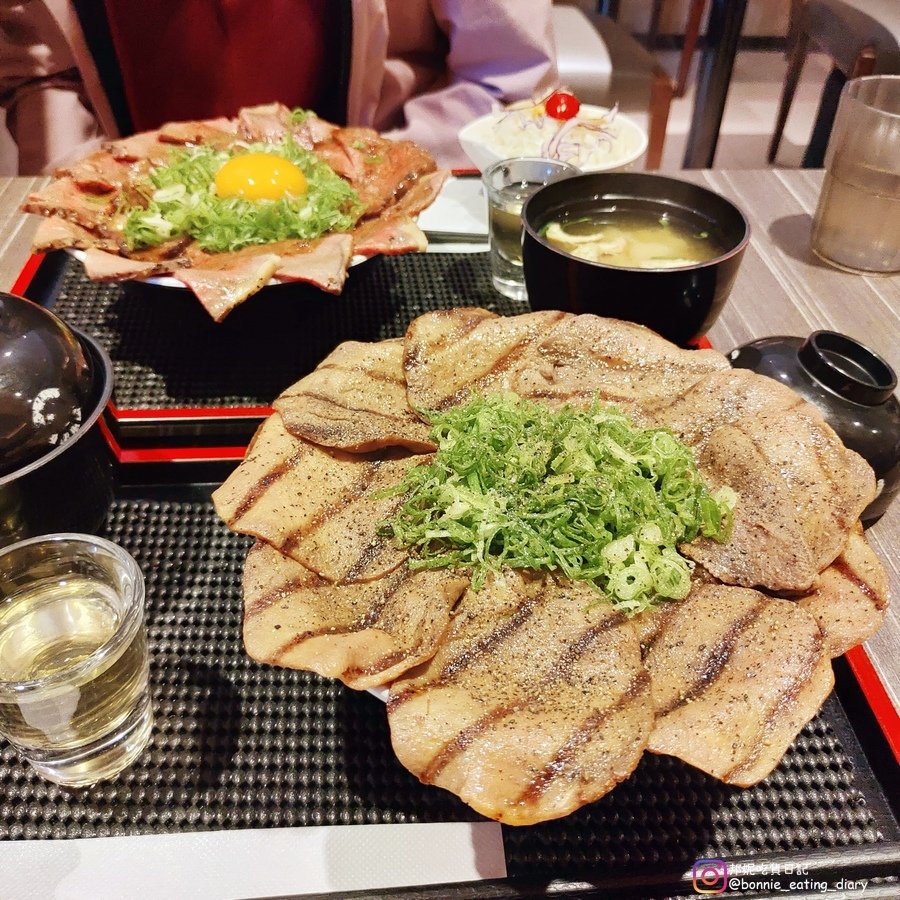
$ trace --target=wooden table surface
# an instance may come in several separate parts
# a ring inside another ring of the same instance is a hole
[[[876,277],[859,276],[833,269],[818,261],[809,250],[810,226],[822,179],[821,171],[787,170],[693,171],[682,172],[682,178],[709,186],[737,203],[750,218],[753,234],[728,304],[708,336],[716,348],[725,352],[752,339],[773,335],[805,336],[817,329],[830,329],[850,335],[883,356],[895,370],[900,371],[900,276]],[[867,533],[888,572],[893,600],[885,627],[865,646],[896,709],[900,711],[900,577],[900,500]],[[40,178],[0,178],[0,289],[9,289],[29,255],[30,238],[38,219],[17,212],[25,195],[45,181]]]

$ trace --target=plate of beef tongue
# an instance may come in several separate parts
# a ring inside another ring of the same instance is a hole
[[[886,574],[857,521],[876,490],[873,473],[863,459],[843,445],[815,408],[772,379],[732,367],[714,350],[681,350],[638,324],[549,311],[502,318],[479,308],[430,312],[413,321],[402,340],[343,343],[310,374],[283,392],[252,442],[244,461],[213,495],[217,511],[232,530],[256,537],[244,568],[243,640],[249,656],[262,663],[312,671],[385,699],[392,744],[399,761],[424,783],[445,788],[488,817],[516,826],[559,818],[604,795],[633,772],[644,752],[671,755],[733,786],[750,786],[767,777],[832,690],[832,659],[871,636],[882,625],[888,600]],[[612,401],[635,421],[671,430],[692,452],[704,482],[736,492],[733,529],[724,543],[701,537],[678,549],[693,562],[689,594],[631,615],[559,572],[501,568],[476,589],[465,569],[423,569],[380,528],[399,501],[388,489],[436,451],[422,413],[464,403],[471,392],[512,394],[556,408]]]
[[[448,175],[425,150],[409,141],[391,141],[366,128],[341,128],[311,115],[301,118],[280,104],[241,109],[234,118],[167,124],[158,129],[107,143],[102,149],[56,173],[49,186],[28,196],[23,211],[44,216],[32,244],[35,252],[64,249],[77,252],[89,278],[99,281],[141,280],[160,286],[191,289],[214,320],[221,321],[231,310],[264,287],[281,283],[303,282],[340,295],[350,266],[376,255],[425,251],[428,241],[416,222],[417,215],[434,201]],[[356,200],[348,227],[311,238],[289,237],[221,252],[205,251],[195,239],[178,233],[154,246],[131,250],[124,236],[122,208],[147,203],[148,178],[167,164],[173,152],[203,148],[232,153],[269,144],[274,148],[286,140],[294,141],[353,189]]]

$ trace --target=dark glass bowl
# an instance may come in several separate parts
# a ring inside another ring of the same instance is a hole
[[[860,454],[874,468],[879,494],[862,513],[861,520],[867,527],[877,521],[900,490],[900,403],[894,393],[897,386],[897,377],[890,365],[877,354],[851,337],[830,331],[816,331],[808,337],[776,336],[757,339],[728,353],[732,366],[749,369],[783,382],[820,409],[824,417],[848,448]]]
[[[750,236],[750,227],[742,211],[718,193],[682,180],[644,173],[596,173],[572,177],[541,188],[524,205],[523,264],[529,301],[533,309],[557,309],[623,319],[643,324],[679,345],[685,345],[705,334],[721,312],[732,286]],[[723,252],[707,261],[675,268],[624,268],[578,258],[550,244],[541,232],[551,221],[584,217],[603,211],[649,213],[656,217],[667,215],[688,223],[699,232],[706,232]]]

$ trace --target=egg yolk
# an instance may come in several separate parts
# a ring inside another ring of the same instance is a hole
[[[222,198],[239,198],[252,201],[259,200],[278,200],[289,194],[295,196],[307,193],[307,181],[302,171],[290,161],[282,157],[266,153],[247,153],[232,157],[218,171],[214,180],[216,192]]]

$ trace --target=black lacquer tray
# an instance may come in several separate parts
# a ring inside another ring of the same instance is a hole
[[[190,291],[139,283],[100,283],[88,281],[80,262],[61,251],[46,255],[20,293],[51,308],[72,326],[95,337],[110,353],[116,377],[111,428],[121,446],[141,447],[208,444],[245,444],[278,394],[317,365],[339,343],[346,340],[372,341],[402,336],[411,320],[427,311],[460,306],[482,306],[505,316],[528,311],[527,303],[508,300],[492,287],[487,253],[429,253],[374,258],[351,268],[343,293],[338,298],[303,284],[275,285],[250,298],[217,325]]]
[[[179,485],[134,484],[155,473],[171,481],[172,465],[119,466],[119,489],[103,533],[133,553],[146,575],[157,727],[151,745],[134,767],[96,793],[70,793],[40,780],[5,747],[0,752],[0,839],[37,839],[257,827],[478,820],[477,814],[441,789],[423,786],[400,766],[390,749],[384,707],[378,700],[317,676],[254,664],[240,644],[241,573],[248,540],[229,532],[211,509],[208,484],[223,479],[275,395],[311,369],[342,339],[375,340],[401,335],[412,318],[431,309],[478,304],[505,315],[528,311],[493,291],[486,254],[448,254],[374,259],[354,269],[340,299],[295,285],[259,294],[217,327],[188,292],[135,285],[95,285],[85,278],[80,264],[64,254],[49,254],[18,285],[19,292],[52,307],[74,326],[95,336],[112,356],[117,384],[111,439],[141,447],[142,461],[172,459],[151,449],[176,444],[197,463],[178,466]],[[834,884],[841,877],[879,879],[867,887],[865,898],[900,897],[900,885],[884,877],[900,871],[900,830],[889,779],[897,777],[892,757],[847,665],[838,660],[836,692],[801,734],[773,776],[751,790],[732,789],[673,759],[646,754],[634,775],[598,802],[558,822],[504,831],[508,880],[402,889],[389,894],[405,898],[565,896],[663,897],[693,896],[690,866],[699,858],[771,860],[773,867],[801,866]],[[204,451],[223,441],[235,443],[232,461],[202,462],[221,458]]]
[[[240,639],[242,566],[249,539],[231,533],[216,516],[204,485],[120,487],[102,532],[133,554],[144,571],[157,727],[149,747],[132,769],[93,792],[69,792],[41,780],[5,745],[0,752],[0,839],[64,838],[258,827],[479,820],[478,815],[446,791],[422,785],[400,766],[391,751],[383,704],[371,695],[352,691],[319,676],[255,664],[244,654]],[[672,758],[646,754],[636,772],[603,799],[562,820],[524,828],[504,828],[508,881],[397,890],[391,897],[513,897],[546,895],[659,897],[691,894],[690,869],[697,858],[756,858],[812,866],[812,871],[867,877],[885,876],[900,869],[900,832],[880,767],[886,758],[849,671],[838,661],[838,690],[798,738],[777,770],[762,784],[745,790],[728,787]],[[866,896],[897,897],[900,885],[890,881],[871,886]]]

